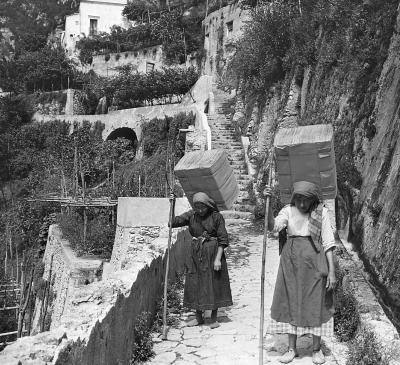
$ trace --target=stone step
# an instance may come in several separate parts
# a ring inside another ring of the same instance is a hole
[[[214,135],[213,137],[212,135],[212,140],[213,140],[222,144],[236,143],[239,144],[241,143],[234,137],[225,137]]]
[[[235,152],[243,150],[241,146],[235,145],[231,145],[232,141],[224,141],[216,139],[217,140],[212,140],[212,144],[215,145],[221,146],[223,149],[235,151]]]
[[[212,143],[213,145],[215,144],[220,146],[225,149],[230,149],[233,151],[237,151],[242,150],[242,147],[237,145],[231,145],[232,142],[236,142],[234,141],[229,141],[217,139],[212,139]]]
[[[235,130],[233,126],[231,125],[222,126],[218,124],[214,123],[211,123],[212,127],[211,129],[215,129],[215,130],[220,131],[231,132],[229,133],[235,132]]]
[[[212,129],[211,130],[217,133],[218,131],[218,133],[230,135],[235,134],[235,131],[233,129],[229,130],[228,130],[224,128],[218,128],[215,126],[210,128]]]
[[[212,137],[216,138],[224,140],[224,139],[227,140],[236,142],[240,142],[238,141],[237,140],[235,134],[222,134],[214,132],[214,136]]]
[[[233,128],[231,125],[224,126],[226,127],[222,127],[219,125],[213,124],[212,130],[213,129],[217,131],[221,131],[230,132],[230,133],[235,132],[234,126]]]
[[[233,129],[232,131],[220,130],[213,128],[211,128],[211,131],[215,133],[215,135],[220,136],[237,139],[237,135],[235,131]]]
[[[235,173],[237,170],[237,172],[241,171],[245,171],[247,170],[245,165],[244,164],[238,165],[240,164],[234,164],[230,163],[230,166],[234,169]]]
[[[254,214],[255,209],[255,205],[243,204],[236,204],[236,202],[233,206],[233,208],[235,211],[242,212],[249,212]]]
[[[209,124],[213,125],[216,128],[221,130],[222,129],[230,128],[230,129],[234,130],[234,126],[226,121],[224,121],[223,126],[221,123],[223,122],[219,121],[211,121],[213,122]]]
[[[243,150],[241,145],[233,144],[236,142],[234,141],[226,141],[216,140],[212,140],[212,144],[214,145],[214,144],[222,146],[224,149],[229,150],[236,151]]]
[[[231,154],[238,155],[243,154],[243,150],[241,147],[237,146],[229,146],[229,143],[222,143],[218,141],[212,141],[212,148],[217,148],[222,149],[228,153]]]
[[[236,177],[238,181],[238,183],[245,182],[249,182],[253,179],[251,177],[245,174],[241,174],[240,176],[236,175]]]
[[[232,141],[228,141],[214,140],[212,138],[212,143],[213,147],[215,145],[221,146],[223,149],[227,150],[231,150],[236,152],[238,151],[242,151],[242,147],[237,145],[231,145]]]
[[[240,143],[240,142],[237,138],[235,134],[228,135],[224,134],[220,134],[211,132],[212,136],[212,138],[219,139],[223,141],[237,142]]]
[[[224,210],[226,211],[221,211],[221,213],[225,220],[230,219],[239,219],[250,220],[254,219],[254,217],[253,213],[244,211],[228,210]]]

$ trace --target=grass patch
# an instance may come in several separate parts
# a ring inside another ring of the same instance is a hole
[[[134,329],[134,339],[133,350],[130,362],[130,365],[139,365],[153,357],[155,354],[153,350],[153,344],[151,332],[151,326],[149,325],[151,318],[151,314],[148,312],[143,312],[137,317]]]
[[[353,292],[351,289],[343,287],[343,282],[344,272],[338,268],[336,274],[339,285],[336,290],[336,298],[334,320],[334,332],[338,340],[342,342],[346,342],[351,340],[354,338],[360,323],[360,316],[356,300]]]
[[[179,323],[179,314],[184,310],[183,303],[184,273],[178,273],[176,277],[175,281],[168,284],[167,293],[167,325],[171,327],[176,327]],[[154,318],[153,329],[156,332],[162,333],[163,323],[163,314],[164,298],[161,298],[158,302],[156,308],[156,313]]]
[[[84,225],[82,215],[77,212],[69,214],[59,214],[57,218],[57,222],[61,230],[63,238],[68,240],[77,256],[88,255],[94,255],[106,259],[110,259],[114,242],[115,232],[115,221],[113,224],[109,216],[111,213],[104,210],[96,212],[88,210],[88,220],[85,241],[84,238]],[[94,209],[101,210],[96,208]]]
[[[373,331],[365,327],[360,330],[355,338],[351,341],[350,345],[350,349],[347,360],[346,365],[389,365],[388,357],[384,355],[382,346],[379,343]]]

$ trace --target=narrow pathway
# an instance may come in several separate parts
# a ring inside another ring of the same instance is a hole
[[[169,330],[168,341],[160,341],[153,346],[157,356],[146,364],[157,365],[165,365],[169,364],[178,365],[258,365],[258,344],[260,301],[260,278],[263,235],[260,227],[255,227],[250,221],[235,219],[227,219],[227,228],[230,235],[231,246],[227,250],[227,258],[234,304],[233,306],[219,311],[219,321],[221,325],[218,329],[210,330],[207,319],[205,325],[197,327],[185,327],[186,321],[193,318],[192,313],[182,314],[180,328]],[[279,260],[278,255],[278,242],[274,239],[269,239],[266,260],[265,311],[266,327],[269,316],[269,312]],[[281,364],[276,358],[287,349],[287,336],[275,336],[265,335],[265,347],[264,362],[273,365]],[[310,337],[303,336],[298,342],[300,357],[294,360],[292,364],[297,365],[312,364],[311,355],[312,341]],[[332,344],[324,344],[324,352],[330,354],[327,358],[327,365],[337,364],[329,348]]]

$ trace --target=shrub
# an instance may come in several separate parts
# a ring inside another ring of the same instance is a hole
[[[181,113],[172,118],[160,119],[156,118],[150,121],[143,122],[142,137],[143,152],[144,156],[140,161],[135,161],[122,167],[117,173],[116,182],[116,190],[119,196],[138,196],[140,191],[140,196],[153,197],[164,197],[168,188],[166,181],[166,174],[169,174],[175,163],[183,156],[185,147],[185,138],[183,134],[179,134],[179,129],[185,128],[194,123],[195,116],[192,114]],[[182,196],[182,191],[176,184],[173,189],[178,196]],[[171,167],[167,166],[169,160]],[[140,177],[140,187],[139,184],[139,175]]]
[[[136,322],[134,328],[134,339],[133,350],[130,362],[130,365],[135,365],[140,364],[148,360],[155,355],[153,349],[153,343],[149,323],[150,317],[150,313],[146,312],[142,312],[136,319]]]
[[[354,338],[360,323],[360,315],[358,310],[357,303],[352,290],[348,288],[344,288],[342,283],[344,274],[340,269],[337,269],[337,280],[339,284],[335,293],[336,297],[334,320],[334,332],[339,341],[344,342],[348,341]]]
[[[184,284],[184,274],[179,272],[176,276],[174,281],[168,283],[167,292],[167,325],[169,326],[176,327],[179,322],[177,315],[183,310],[183,304],[182,304]],[[164,298],[162,298],[157,302],[156,309],[156,313],[154,318],[153,329],[154,330],[161,333],[163,326],[163,314]]]
[[[78,213],[70,214],[60,214],[57,218],[57,222],[59,225],[64,239],[67,239],[78,256],[85,255],[96,255],[108,259],[111,257],[114,240],[115,230],[115,225],[110,222],[109,214],[99,209],[94,209],[88,212],[88,219],[86,240],[84,241],[83,233],[84,229],[82,215]]]
[[[350,346],[351,351],[349,351],[347,360],[346,365],[389,365],[389,362],[383,354],[382,355],[383,350],[381,346],[378,342],[374,333],[370,329],[366,328],[362,328],[358,333],[356,337],[351,341]]]

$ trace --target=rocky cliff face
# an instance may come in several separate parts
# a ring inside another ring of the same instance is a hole
[[[398,223],[400,219],[400,192],[398,185],[400,180],[399,137],[400,75],[399,38],[400,17],[397,5],[392,1],[392,7],[381,7],[369,27],[370,35],[366,52],[374,50],[375,54],[368,57],[356,57],[353,61],[327,69],[323,50],[329,47],[329,41],[321,37],[321,56],[316,66],[311,69],[311,77],[303,81],[302,89],[307,91],[303,94],[304,113],[299,118],[299,124],[332,123],[335,128],[335,143],[340,193],[339,202],[343,202],[338,212],[341,217],[350,216],[350,238],[357,246],[367,265],[374,274],[376,283],[383,291],[386,301],[395,313],[394,319],[400,320],[400,294],[398,290],[400,283],[400,247],[398,243],[400,230]]]
[[[343,228],[348,218],[350,223],[349,238],[354,242],[374,277],[375,282],[392,310],[394,319],[400,328],[400,244],[400,188],[400,143],[398,143],[400,130],[400,16],[399,1],[378,2],[365,0],[357,10],[362,14],[354,14],[345,27],[335,33],[321,29],[316,41],[317,57],[315,61],[302,67],[298,66],[287,73],[285,80],[266,97],[266,104],[254,106],[253,113],[247,113],[252,131],[253,148],[258,152],[258,161],[265,161],[271,144],[271,135],[277,126],[284,127],[298,125],[332,123],[335,131],[335,146],[339,191],[337,202],[337,215],[339,228]],[[265,180],[263,168],[260,163],[258,186]]]
[[[382,285],[387,295],[387,299],[396,312],[397,326],[400,326],[400,270],[399,266],[400,260],[400,185],[400,161],[399,157],[400,151],[399,135],[400,131],[400,35],[400,16],[398,16],[395,25],[386,62],[380,75],[374,108],[371,115],[375,120],[376,132],[372,140],[360,141],[364,156],[359,163],[362,182],[356,208],[353,213],[354,219],[353,229],[355,238],[365,258],[376,275],[377,282]]]

